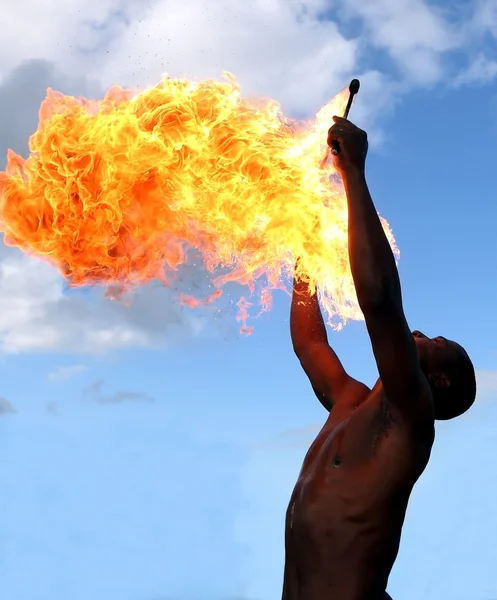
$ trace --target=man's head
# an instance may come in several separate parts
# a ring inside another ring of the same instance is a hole
[[[447,420],[459,416],[468,410],[475,400],[476,392],[476,383],[474,367],[467,353],[460,345],[441,336],[432,339],[415,330],[413,334],[417,345],[421,367],[429,382],[432,390],[434,402],[435,418],[441,420]]]

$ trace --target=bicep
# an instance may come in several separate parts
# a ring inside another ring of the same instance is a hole
[[[318,399],[325,408],[329,410],[338,402],[349,395],[352,392],[351,387],[357,388],[362,387],[366,393],[369,389],[348,375],[333,349],[327,343],[313,343],[297,354],[302,367],[307,375],[314,391]]]
[[[426,383],[421,370],[416,343],[407,323],[402,306],[390,305],[386,304],[369,311],[364,315],[378,370],[385,394],[389,401],[395,404],[403,411],[413,416],[421,410],[421,397],[426,395],[424,389]]]

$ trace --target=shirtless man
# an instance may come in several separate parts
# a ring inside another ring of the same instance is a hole
[[[394,258],[369,192],[365,176],[365,162],[368,146],[366,133],[344,119],[335,116],[328,138],[329,145],[336,139],[340,145],[340,153],[334,157],[335,166],[342,177],[348,201],[348,236],[350,265],[359,303],[364,316],[380,378],[372,389],[348,375],[328,342],[326,330],[316,295],[311,295],[305,282],[295,281],[291,312],[291,333],[294,349],[318,399],[329,412],[327,421],[307,453],[287,510],[285,539],[286,555],[282,600],[385,600],[391,597],[386,592],[389,575],[397,555],[409,496],[415,483],[427,465],[434,440],[434,419],[451,419],[465,412],[474,402],[476,391],[474,368],[464,348],[442,336],[431,339],[417,331],[411,332],[404,316],[399,277]]]

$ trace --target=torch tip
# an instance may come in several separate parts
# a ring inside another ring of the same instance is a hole
[[[359,90],[360,86],[360,81],[357,79],[353,79],[350,84],[349,87],[349,92],[352,94],[357,94]]]

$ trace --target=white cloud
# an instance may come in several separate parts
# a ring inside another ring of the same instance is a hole
[[[317,15],[326,8],[327,2],[300,2],[284,0],[260,0],[248,3],[242,1],[220,0],[209,3],[199,0],[185,0],[180,3],[164,0],[152,4],[140,21],[132,23],[121,36],[114,39],[98,68],[99,76],[106,86],[116,83],[144,86],[154,84],[165,71],[173,77],[185,75],[197,78],[219,78],[224,70],[231,71],[241,81],[245,95],[265,95],[278,99],[286,110],[308,114],[314,112],[345,84],[357,65],[357,53],[358,41],[346,39],[333,21],[320,20]]]
[[[360,0],[349,0],[345,7],[345,14],[362,20],[367,33],[366,44],[386,51],[396,64],[400,71],[400,78],[419,84],[429,84],[438,81],[442,75],[442,61],[444,53],[460,45],[460,35],[457,29],[449,23],[439,11],[428,3],[421,0],[377,0],[373,2],[364,2]]]
[[[48,85],[73,95],[100,96],[109,85],[145,86],[157,82],[164,72],[197,78],[220,77],[225,69],[234,72],[246,95],[268,95],[280,100],[286,113],[309,117],[353,76],[360,76],[362,83],[360,100],[354,108],[354,118],[369,129],[373,146],[381,139],[377,120],[393,108],[398,98],[414,86],[431,84],[443,78],[442,66],[452,50],[471,45],[471,39],[463,34],[465,21],[472,23],[472,34],[497,22],[495,0],[476,2],[471,18],[458,21],[424,0],[379,0],[373,3],[351,0],[336,6],[327,0],[255,0],[249,4],[241,0],[220,0],[208,3],[203,0],[155,0],[146,4],[138,0],[69,0],[65,2],[27,0],[21,5],[2,3],[0,21],[3,25],[0,43],[0,155],[9,147],[25,155],[28,137],[36,129],[37,110]],[[63,280],[51,266],[11,249],[0,248],[0,352],[9,353],[49,350],[85,353],[106,352],[125,347],[154,346],[199,334],[206,320],[201,313],[188,313],[174,299],[175,294],[153,285],[136,292],[131,307],[107,299],[97,290],[88,297],[66,293]],[[460,81],[467,83],[489,80],[495,73],[495,64],[481,60]],[[374,69],[373,51],[381,50],[398,66],[397,71]],[[353,35],[345,35],[343,27],[353,22],[360,25]],[[196,272],[183,285],[195,284],[202,277]]]
[[[150,285],[137,291],[129,304],[107,299],[102,291],[94,293],[89,299],[77,294],[65,294],[63,279],[54,268],[40,260],[15,252],[0,260],[0,352],[13,354],[30,351],[63,351],[79,354],[100,354],[127,347],[159,347],[177,342],[183,338],[193,337],[202,330],[205,317],[202,313],[191,314],[177,303],[175,290],[166,290],[161,286]]]
[[[82,65],[82,51],[87,53],[97,48],[107,37],[118,35],[127,22],[139,16],[143,3],[139,0],[68,0],[61,2],[54,0],[26,0],[20,5],[14,2],[3,2],[0,9],[0,21],[3,26],[0,41],[0,71],[4,74],[22,62],[33,58],[51,60],[68,72],[72,72]]]
[[[0,84],[0,165],[4,168],[6,152],[8,147],[23,155],[27,153],[29,136],[36,131],[38,120],[38,109],[45,96],[47,87],[61,89],[68,94],[88,96],[102,96],[103,90],[96,81],[90,80],[83,76],[65,76],[53,63],[38,59],[33,59],[24,62],[4,76]]]
[[[41,4],[33,0],[27,0],[20,12],[16,6],[0,9],[0,22],[8,24],[0,42],[0,72],[5,73],[24,61],[37,58],[53,62],[66,73],[91,73],[107,86],[118,83],[134,86],[154,84],[165,71],[173,75],[188,74],[197,78],[220,77],[223,71],[230,70],[239,78],[248,94],[268,94],[283,100],[289,109],[306,110],[316,108],[342,87],[356,66],[356,40],[346,40],[333,21],[321,21],[317,16],[329,6],[327,1],[262,0],[246,3],[241,0],[219,0],[209,3],[199,0],[157,0],[153,2],[110,0],[69,0],[63,4],[50,0]],[[36,25],[27,34],[26,13]]]
[[[351,75],[364,74],[370,70],[372,48],[385,51],[398,67],[395,79],[415,85],[434,83],[443,77],[443,57],[452,50],[470,46],[479,30],[497,31],[497,4],[495,0],[479,0],[468,9],[463,5],[442,8],[437,4],[423,0],[377,0],[373,2],[350,0],[335,6],[330,0],[257,0],[247,3],[242,0],[218,0],[208,3],[203,0],[154,0],[146,3],[139,0],[69,0],[63,4],[50,0],[41,4],[35,0],[25,0],[22,12],[14,5],[0,8],[0,21],[7,24],[0,42],[0,73],[5,74],[24,61],[36,58],[52,61],[64,72],[79,75],[90,73],[106,87],[118,83],[135,87],[154,84],[165,71],[173,76],[186,74],[196,78],[220,77],[224,70],[232,71],[241,82],[246,93],[269,95],[281,100],[286,110],[310,114],[346,83]],[[359,22],[359,29],[346,36],[341,26],[351,20]],[[25,13],[35,25],[28,32]]]
[[[56,383],[60,383],[68,381],[78,375],[87,371],[88,367],[83,364],[78,364],[74,365],[61,367],[49,373],[47,377],[50,382]]]
[[[474,5],[475,9],[471,23],[472,28],[480,31],[481,32],[490,32],[493,36],[497,37],[497,0],[476,0]]]
[[[473,59],[468,68],[460,72],[454,79],[453,85],[456,86],[471,84],[484,84],[493,80],[497,75],[497,61],[482,54],[480,54]]]

